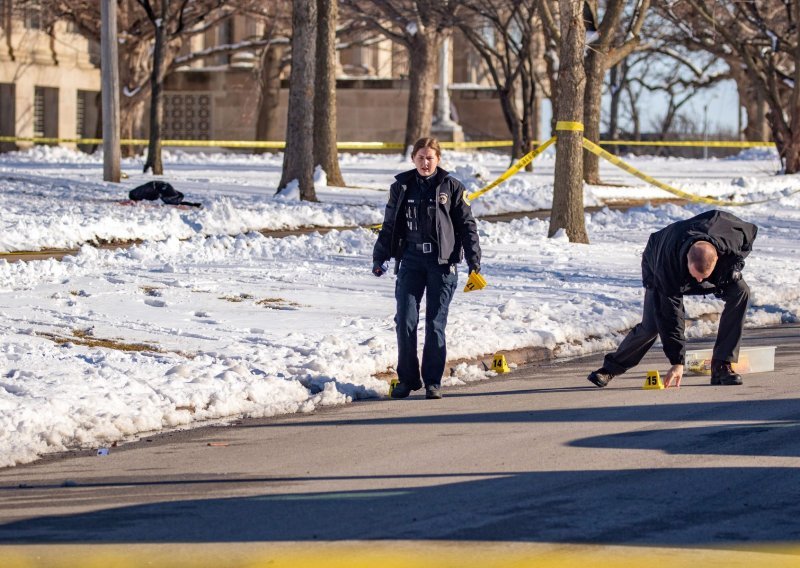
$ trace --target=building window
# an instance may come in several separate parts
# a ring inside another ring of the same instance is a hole
[[[34,123],[33,136],[39,138],[44,137],[45,117],[45,101],[44,103],[45,95],[44,88],[36,87],[34,95]]]
[[[78,138],[102,138],[102,133],[100,98],[100,91],[77,90],[77,95],[76,118],[76,134]],[[96,144],[81,144],[77,147],[84,152],[93,152],[97,146]]]
[[[23,7],[24,11],[24,16],[23,20],[25,29],[36,30],[43,30],[43,12],[41,4],[37,1],[31,1]]]
[[[58,138],[58,114],[59,92],[57,88],[39,87],[35,87],[34,96],[34,114],[33,119],[34,133],[34,137]]]
[[[190,140],[211,140],[211,116],[212,112],[211,95],[207,93],[165,93],[164,100],[163,129],[165,139]]]
[[[16,108],[15,91],[15,84],[11,83],[0,83],[0,136],[15,136],[15,112]],[[2,142],[0,145],[0,152],[12,151],[17,148],[13,142]]]
[[[227,17],[218,27],[217,46],[223,46],[233,43],[234,31],[234,26],[233,17]],[[228,53],[224,53],[217,56],[217,65],[228,65],[232,56]]]

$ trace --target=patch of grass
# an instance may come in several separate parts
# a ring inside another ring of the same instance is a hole
[[[100,338],[94,337],[93,333],[91,329],[72,329],[72,336],[64,336],[46,332],[37,333],[38,336],[47,338],[59,345],[63,345],[69,343],[90,347],[99,347],[126,352],[141,352],[164,353],[169,352],[154,345],[145,343],[128,343],[118,339]],[[174,352],[178,355],[191,359],[195,355],[179,352]]]
[[[300,304],[293,302],[280,298],[265,298],[260,300],[256,301],[256,304],[270,308],[287,310],[300,308]]]
[[[59,345],[70,343],[91,347],[101,347],[123,351],[132,352],[143,352],[145,351],[163,353],[163,350],[155,346],[143,343],[126,343],[119,340],[113,339],[96,338],[91,336],[91,332],[84,330],[73,330],[73,336],[63,336],[46,332],[36,334],[50,339]]]
[[[217,299],[225,300],[230,302],[237,303],[253,299],[252,295],[246,293],[242,293],[236,296],[222,296]]]

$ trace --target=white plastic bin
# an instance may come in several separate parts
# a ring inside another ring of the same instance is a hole
[[[762,347],[746,347],[740,349],[738,362],[732,364],[732,369],[737,373],[742,374],[774,371],[774,360],[775,346],[764,346]],[[711,369],[712,349],[686,351],[686,367],[688,371],[697,374],[711,375]]]

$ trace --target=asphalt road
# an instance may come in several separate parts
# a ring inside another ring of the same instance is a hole
[[[601,363],[602,355],[542,366],[532,366],[467,387],[444,389],[445,399],[368,400],[311,414],[242,422],[157,436],[111,449],[106,457],[87,451],[48,457],[31,465],[0,469],[0,545],[77,545],[214,545],[370,541],[385,547],[431,542],[464,543],[461,555],[477,542],[494,549],[519,550],[519,545],[608,550],[621,546],[678,553],[692,548],[741,553],[742,547],[795,547],[800,540],[800,324],[745,331],[744,346],[777,345],[775,371],[744,376],[744,386],[710,386],[708,377],[686,375],[681,389],[642,390],[646,370],[669,367],[658,346],[641,365],[603,389],[594,388],[584,377]],[[711,346],[710,340],[692,342],[691,348]],[[27,550],[23,547],[0,547],[0,552]]]

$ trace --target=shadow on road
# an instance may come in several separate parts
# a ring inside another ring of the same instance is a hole
[[[794,468],[699,468],[688,469],[550,472],[523,472],[423,487],[399,486],[385,490],[312,493],[272,493],[240,498],[179,501],[107,509],[84,514],[43,517],[0,526],[0,543],[191,543],[366,540],[431,540],[498,541],[732,547],[748,542],[771,543],[800,541],[800,482]]]
[[[87,513],[33,518],[0,526],[0,543],[202,543],[367,540],[377,541],[438,540],[731,547],[749,543],[787,543],[800,541],[800,477],[785,459],[800,457],[800,406],[797,398],[776,400],[650,405],[437,416],[315,421],[344,427],[371,424],[430,424],[508,422],[531,423],[574,422],[576,438],[567,445],[587,449],[585,467],[579,471],[557,470],[557,463],[548,468],[548,455],[541,456],[542,471],[503,472],[437,471],[431,474],[370,476],[210,478],[167,480],[139,476],[128,479],[91,481],[68,487],[49,485],[2,488],[5,503],[19,507],[57,500],[79,502],[93,492],[123,500],[144,486],[175,486],[157,504],[112,507]],[[662,467],[651,469],[592,469],[593,448],[614,451],[660,450],[665,453],[695,455],[691,467]],[[663,421],[665,427],[593,437],[591,422]],[[183,500],[182,486],[207,483],[209,492],[237,487],[249,496]],[[319,480],[343,489],[323,492],[302,491]],[[299,427],[306,422],[266,426],[271,427]],[[730,456],[732,466],[725,466],[718,456]],[[736,424],[707,424],[716,421],[740,422]],[[701,426],[684,426],[691,421],[705,423]],[[758,457],[759,461],[743,459],[734,456]]]

